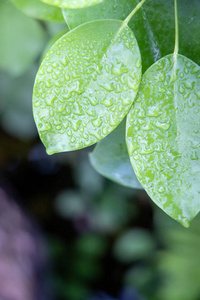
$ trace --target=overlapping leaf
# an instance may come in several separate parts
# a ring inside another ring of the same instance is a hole
[[[24,13],[29,16],[34,18],[46,21],[53,22],[64,22],[63,16],[62,13],[61,8],[55,7],[52,6],[41,2],[40,0],[11,0],[12,3]]]
[[[82,148],[93,144],[100,140],[110,133],[122,120],[128,112],[137,93],[141,77],[141,61],[140,52],[135,38],[130,28],[121,21],[108,20],[91,22],[81,26],[70,32],[57,41],[46,56],[38,72],[35,83],[33,97],[34,115],[41,139],[46,147],[49,154],[57,152],[74,150]]]
[[[187,227],[190,221],[200,210],[200,187],[199,183],[200,175],[200,73],[200,67],[192,61],[181,55],[169,55],[160,60],[147,70],[143,77],[138,95],[136,101],[127,117],[127,129],[126,136],[129,154],[131,158],[131,162],[138,178],[153,201],[169,215]]]
[[[45,3],[52,5],[53,5],[64,8],[68,8],[72,9],[83,8],[89,6],[95,5],[104,1],[105,0],[40,0],[43,1]]]
[[[130,160],[125,142],[125,119],[114,131],[97,144],[93,152],[89,155],[90,161],[92,165],[96,170],[98,172],[102,175],[122,185],[133,188],[138,189],[143,189],[136,176],[131,165]]]

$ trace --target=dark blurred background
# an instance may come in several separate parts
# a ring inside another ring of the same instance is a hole
[[[100,176],[89,163],[88,155],[94,147],[79,151],[48,156],[38,137],[32,114],[32,90],[35,76],[44,52],[60,33],[67,31],[66,25],[41,22],[27,17],[6,1],[1,1],[0,6],[0,300],[110,300],[114,299],[127,300],[200,300],[200,217],[196,218],[189,229],[184,228],[169,217],[153,204],[144,191],[123,187]]]

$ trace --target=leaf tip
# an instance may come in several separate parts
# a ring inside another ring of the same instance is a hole
[[[55,151],[49,150],[51,149],[46,148],[46,152],[48,155],[52,155],[55,154]]]
[[[190,226],[190,220],[186,219],[182,219],[180,222],[185,228],[189,228]]]

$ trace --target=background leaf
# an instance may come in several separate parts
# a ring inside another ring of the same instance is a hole
[[[0,112],[0,119],[2,127],[10,134],[19,138],[28,139],[32,139],[37,135],[37,131],[33,120],[31,100],[32,100],[32,88],[34,81],[35,74],[37,70],[36,66],[34,66],[22,75],[18,77],[14,77],[10,75],[5,72],[0,72],[0,95],[1,103],[4,102],[4,104]]]
[[[94,5],[100,3],[104,1],[105,0],[40,0],[43,1],[45,3],[56,6],[74,9],[81,8]]]
[[[148,232],[141,229],[133,229],[135,230],[130,230],[122,234],[115,243],[114,246],[113,251],[116,258],[124,263],[128,263],[132,262],[136,260],[143,259],[148,257],[152,254],[155,249],[155,246],[153,240],[151,236]]]
[[[177,58],[172,55],[168,55],[160,60],[147,70],[143,77],[139,92],[136,101],[128,115],[127,120],[127,145],[132,164],[137,176],[152,200],[168,214],[173,218],[187,226],[192,218],[199,212],[200,206],[199,196],[200,190],[198,178],[200,178],[200,138],[199,134],[200,122],[200,111],[199,107],[200,95],[200,67],[193,62],[182,55],[178,55]]]
[[[143,66],[143,72],[154,62],[161,58],[161,57],[173,52],[174,46],[174,0],[147,0],[141,8],[133,17],[129,25],[136,37],[141,51]],[[179,22],[180,44],[180,53],[200,64],[199,48],[200,46],[200,33],[199,29],[200,25],[200,5],[198,0],[182,0],[179,6]],[[97,19],[117,19],[124,20],[132,10],[139,2],[139,0],[105,0],[104,2],[95,7],[91,7],[75,10],[63,9],[63,14],[66,21],[71,29],[83,23]]]
[[[195,300],[199,299],[200,291],[199,283],[200,273],[200,264],[199,260],[200,244],[200,216],[197,216],[193,221],[190,228],[186,229],[182,227],[167,216],[160,210],[157,210],[155,217],[155,227],[157,230],[157,236],[163,240],[163,249],[157,253],[157,258],[159,278],[162,278],[162,282],[157,292],[156,299],[161,300],[186,300],[188,299]]]
[[[34,112],[35,120],[42,140],[49,154],[57,152],[74,150],[86,147],[97,142],[110,133],[122,120],[128,112],[137,92],[139,86],[141,75],[141,61],[140,52],[135,38],[131,30],[120,21],[110,20],[106,21],[97,21],[85,24],[70,32],[57,41],[46,56],[38,72],[35,83],[33,96]]]
[[[19,75],[23,73],[34,62],[38,56],[44,44],[45,38],[45,33],[41,25],[36,21],[26,16],[19,11],[11,4],[7,1],[2,0],[0,3],[0,62],[0,68],[5,70],[9,72],[14,75]]]
[[[52,6],[41,2],[40,0],[11,0],[12,3],[19,9],[24,13],[29,16],[33,18],[34,18],[50,22],[64,22],[63,16],[62,13],[61,8],[55,7]]]
[[[151,27],[160,52],[161,57],[173,52],[174,48],[174,33],[175,29],[174,14],[174,1],[172,0],[164,1],[166,0],[149,0],[144,4],[143,8],[145,8],[148,19],[149,26]],[[200,33],[199,29],[200,25],[200,20],[199,16],[200,12],[200,4],[198,0],[183,0],[178,2],[180,3],[179,8],[179,33],[180,47],[179,51],[181,54],[186,56],[194,61],[198,64],[200,64],[199,48],[200,46]]]
[[[139,189],[143,189],[136,176],[131,165],[125,141],[125,119],[116,129],[101,141],[97,143],[93,152],[89,154],[90,161],[92,165],[95,169],[98,172],[102,175],[118,183],[128,187]]]
[[[131,12],[136,6],[140,2],[137,0],[126,0],[128,1],[120,0],[105,0],[104,2],[97,5],[98,6],[93,6],[82,9],[72,10],[74,9],[63,9],[63,15],[70,29],[72,29],[82,24],[93,20],[102,19],[119,19],[123,21]],[[143,64],[142,65],[143,71],[145,70],[154,62],[159,58],[160,58],[159,53],[152,29],[150,27],[147,19],[148,13],[147,15],[144,8],[143,10],[144,4],[143,7],[135,14],[130,22],[129,26],[133,31],[137,39],[140,48],[142,59]]]

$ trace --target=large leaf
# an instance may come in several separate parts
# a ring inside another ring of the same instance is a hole
[[[33,95],[34,115],[41,139],[46,147],[49,154],[64,151],[76,150],[93,144],[100,140],[110,133],[122,120],[129,110],[136,95],[139,85],[141,77],[141,61],[140,52],[135,38],[130,28],[120,21],[110,20],[105,21],[97,21],[85,24],[68,33],[57,41],[46,56],[38,72],[35,83]]]
[[[138,95],[136,101],[128,115],[127,122],[127,145],[132,164],[138,178],[153,201],[172,217],[186,226],[189,225],[190,220],[199,212],[200,206],[200,183],[199,185],[200,174],[200,67],[190,60],[181,55],[176,56],[170,55],[160,60],[147,70],[143,77]]]
[[[68,8],[72,9],[83,8],[89,6],[95,5],[104,1],[105,0],[40,0],[43,1],[45,3],[52,5],[53,5],[64,8]]]
[[[44,30],[43,29],[38,22],[26,16],[19,11],[11,4],[7,0],[2,0],[0,3],[0,68],[1,68],[15,75],[19,75],[23,73],[35,60],[38,56],[43,46],[45,38]]]
[[[89,156],[91,164],[96,170],[98,172],[102,175],[118,183],[128,187],[139,189],[143,189],[140,183],[139,183],[131,165],[125,141],[125,119],[116,129],[96,145],[95,149],[93,151]]]
[[[24,13],[31,17],[42,20],[52,22],[64,22],[64,20],[62,14],[61,8],[55,7],[52,6],[41,2],[40,0],[11,0],[12,3]]]

